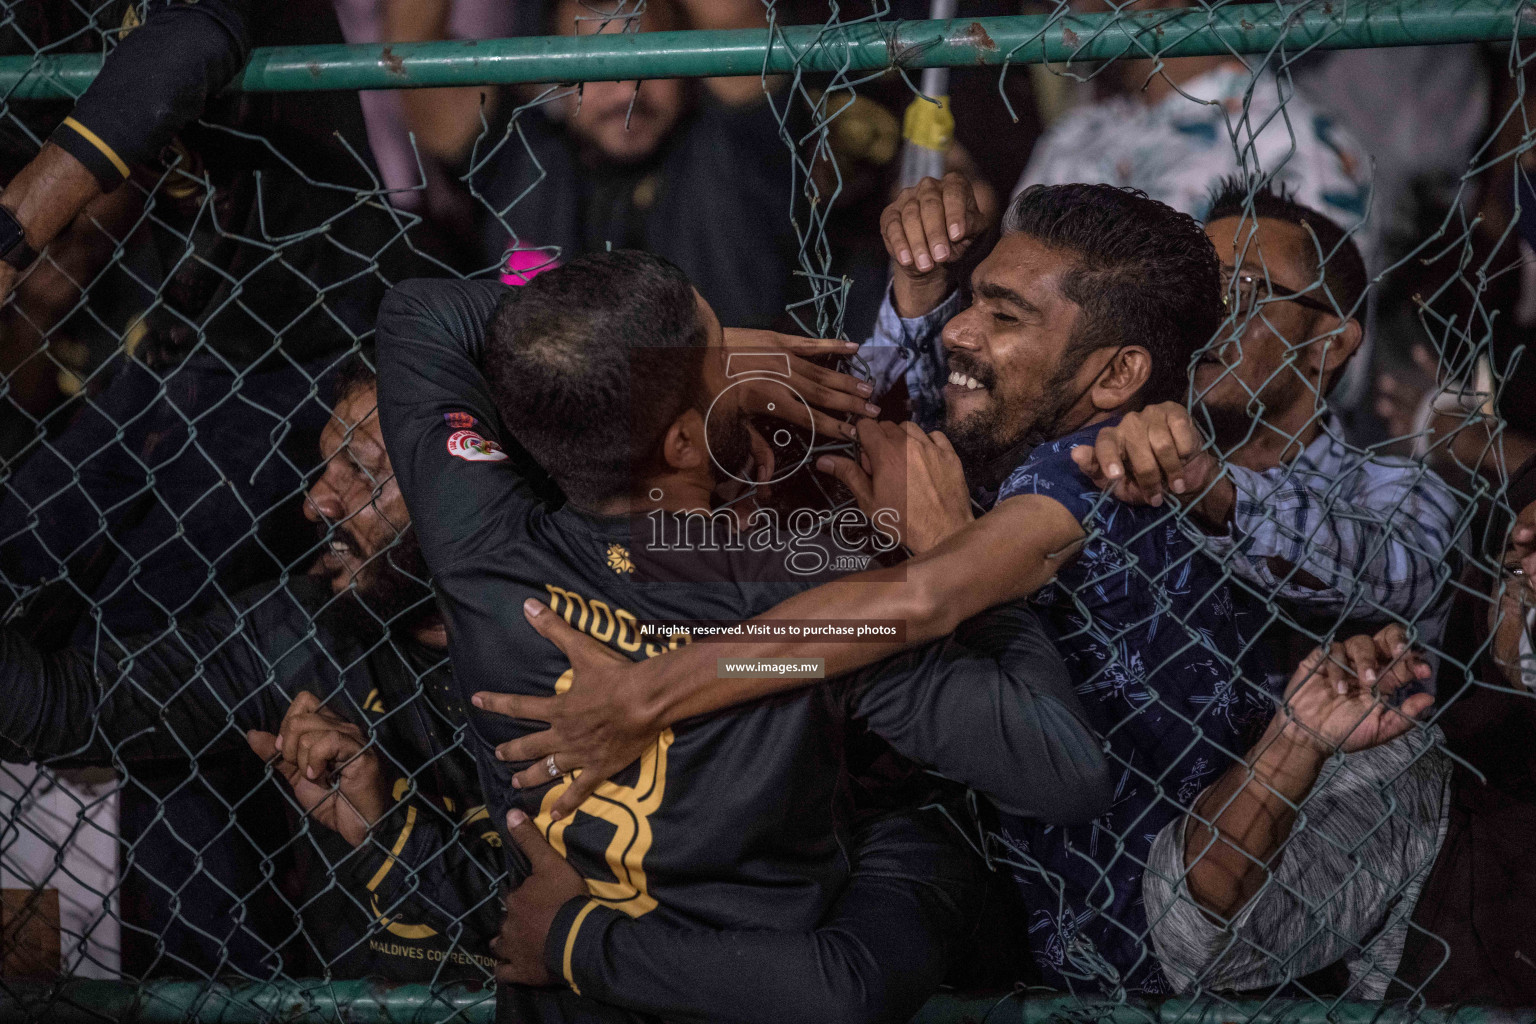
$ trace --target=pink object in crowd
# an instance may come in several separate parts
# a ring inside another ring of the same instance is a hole
[[[539,274],[560,266],[558,258],[541,249],[514,249],[507,250],[501,276],[502,283],[513,286],[521,286],[526,284]]]

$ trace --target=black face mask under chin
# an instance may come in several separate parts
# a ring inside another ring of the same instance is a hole
[[[994,416],[974,416],[956,427],[946,430],[946,434],[955,450],[965,472],[967,482],[973,491],[994,492],[1015,466],[1024,460],[1037,442],[1030,434],[1017,438],[998,437],[999,425]]]

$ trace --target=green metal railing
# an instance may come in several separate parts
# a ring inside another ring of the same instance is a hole
[[[828,73],[846,90],[852,77],[893,69],[1014,65],[1221,54],[1268,55],[1249,63],[1270,68],[1307,49],[1331,50],[1490,41],[1510,47],[1536,35],[1534,7],[1514,0],[1314,0],[1308,3],[1227,4],[1171,10],[1078,15],[1063,8],[1047,15],[907,22],[863,20],[850,24],[775,27],[770,30],[630,33],[397,44],[294,46],[257,49],[231,89],[249,92],[301,92],[669,78]],[[0,1020],[272,1022],[488,1022],[494,1019],[494,992],[488,988],[284,977],[264,983],[205,980],[65,980],[49,984],[6,981],[0,987]],[[914,1024],[1063,1021],[1078,1024],[1283,1024],[1501,1024],[1536,1020],[1534,1012],[1467,1007],[1451,1011],[1325,999],[1105,1001],[1096,996],[997,993],[990,996],[937,996],[924,1007]],[[0,101],[73,98],[86,90],[102,65],[100,54],[42,54],[0,58]],[[815,199],[795,208],[801,235],[801,268],[823,298],[842,287],[831,261],[818,262],[826,245],[825,212],[838,199],[837,191],[819,192],[808,161],[797,165]],[[844,104],[827,102],[822,83],[796,80],[793,99],[817,119],[811,139],[824,141]],[[1434,249],[1467,243],[1471,233],[1448,221],[1434,237]],[[485,147],[523,145],[514,131]],[[294,239],[262,239],[280,254]],[[358,206],[380,202],[383,190],[357,198]],[[1495,163],[1486,152],[1472,162],[1479,171]],[[1444,287],[1469,281],[1479,269],[1449,279]],[[804,141],[784,133],[792,152]],[[187,240],[188,256],[206,242]],[[1517,145],[1536,145],[1528,130]],[[152,205],[146,221],[166,214]]]
[[[1054,14],[943,21],[867,22],[846,26],[790,26],[772,30],[683,31],[416,43],[275,47],[256,50],[235,87],[248,92],[363,90],[447,86],[760,75],[804,71],[824,72],[1072,61],[1101,61],[1127,57],[1265,53],[1275,49],[1344,49],[1528,38],[1536,36],[1536,15],[1528,4],[1502,0],[1378,0],[1374,2],[1309,5],[1291,11],[1275,3],[1088,15]],[[13,99],[75,97],[85,90],[101,65],[99,55],[0,58],[0,89]]]
[[[169,1024],[193,1019],[209,1024],[267,1024],[277,1018],[287,1024],[327,1024],[340,1020],[360,1024],[425,1024],[450,1018],[468,1024],[487,1024],[495,1018],[492,992],[463,986],[394,985],[376,981],[288,981],[267,984],[184,981],[149,981],[139,984],[97,981],[70,981],[55,985],[9,985],[0,998],[0,1020],[33,1019],[40,1013],[59,1024],[108,1020],[146,1024]],[[1528,1024],[1531,1012],[1479,1007],[1413,1010],[1403,1006],[1361,1002],[1230,1001],[1221,999],[1101,1002],[1060,994],[969,996],[939,995],[930,1000],[911,1024],[1041,1024],[1071,1020],[1104,1024],[1220,1024],[1238,1020],[1254,1024]]]

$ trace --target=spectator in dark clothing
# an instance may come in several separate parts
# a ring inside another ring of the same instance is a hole
[[[712,79],[698,85],[680,80],[588,84],[514,115],[504,134],[479,141],[471,187],[482,204],[481,241],[485,263],[500,267],[512,284],[543,267],[606,247],[643,249],[668,258],[686,272],[726,324],[766,327],[782,316],[789,298],[797,243],[790,215],[791,154],[780,134],[779,115],[757,77]],[[662,0],[648,4],[640,23],[643,30],[757,28],[766,25],[758,0]],[[605,20],[575,0],[551,3],[544,29],[554,35],[620,30],[624,19]],[[420,112],[412,123],[426,137]]]
[[[1530,853],[1536,843],[1536,758],[1531,740],[1536,734],[1536,659],[1532,643],[1536,569],[1536,462],[1533,458],[1511,474],[1498,517],[1486,533],[1488,551],[1463,577],[1463,592],[1447,630],[1447,650],[1439,687],[1447,707],[1438,720],[1453,755],[1449,818],[1439,855],[1420,895],[1392,996],[1417,993],[1432,1005],[1471,1003],[1529,1007],[1536,999],[1536,970],[1526,941],[1536,905],[1536,874],[1530,870]]]
[[[296,505],[324,421],[325,374],[367,333],[390,276],[414,259],[387,204],[358,198],[377,188],[355,93],[221,95],[257,44],[341,42],[333,8],[321,0],[293,0],[260,8],[248,0],[134,4],[119,0],[97,17],[111,49],[97,77],[41,149],[0,192],[0,294],[10,289],[30,256],[60,236],[49,261],[77,257],[70,225],[95,210],[98,197],[127,197],[145,209],[125,238],[92,237],[92,314],[126,335],[123,350],[89,384],[90,402],[65,426],[68,411],[29,422],[34,446],[0,498],[0,561],[34,639],[46,646],[90,642],[100,627],[110,641],[165,627],[179,616],[284,571],[303,549]],[[228,841],[228,805],[250,812],[253,833],[274,816],[242,799],[249,768],[210,766],[194,784],[148,771],[123,791],[122,836],[164,880],[125,879],[124,908],[166,906],[163,891],[177,892],[190,934],[176,955],[207,970],[209,950],[196,934],[217,931],[241,879],[261,872],[257,860],[240,861]],[[199,863],[215,881],[202,897],[184,889]],[[172,922],[158,916],[136,922],[162,942]],[[177,827],[140,835],[141,828],[172,817]],[[248,971],[261,965],[237,950],[233,960]]]
[[[91,561],[103,592],[115,593],[121,606],[102,609],[107,627],[139,632],[212,595],[202,586],[216,578],[228,591],[280,572],[294,552],[281,544],[285,524],[268,518],[302,485],[327,408],[311,399],[327,370],[369,330],[392,267],[411,264],[399,225],[381,204],[357,200],[373,183],[356,96],[331,92],[306,97],[218,95],[260,42],[340,42],[331,5],[293,0],[253,21],[250,0],[208,0],[198,4],[153,2],[141,24],[132,4],[120,3],[108,14],[123,25],[100,73],[34,160],[15,176],[0,198],[25,230],[24,248],[40,249],[96,196],[122,188],[153,193],[151,211],[122,242],[123,254],[94,286],[119,304],[128,329],[122,357],[92,385],[98,400],[12,478],[0,520],[10,581],[31,585],[54,577],[64,562]],[[9,287],[23,249],[14,249],[0,268],[0,291]],[[172,496],[153,510],[143,508],[151,469],[158,494]],[[112,462],[111,471],[74,473],[92,456]],[[77,514],[83,497],[98,529],[82,531]],[[277,547],[261,553],[258,538]]]
[[[457,739],[465,711],[449,693],[446,636],[424,581],[426,572],[379,433],[372,376],[352,379],[322,436],[327,469],[306,496],[305,513],[319,528],[325,552],[312,574],[245,591],[211,612],[158,636],[44,654],[15,629],[0,630],[0,673],[8,699],[0,716],[0,735],[7,758],[134,766],[145,760],[175,763],[183,780],[205,758],[251,747],[281,774],[300,818],[296,833],[285,830],[301,861],[298,892],[286,901],[287,921],[276,935],[253,935],[240,913],[212,922],[205,943],[255,945],[265,953],[259,978],[288,973],[342,978],[372,976],[398,981],[480,980],[488,975],[487,944],[499,920],[499,857],[478,793],[473,759]],[[282,901],[256,878],[234,892],[244,906],[260,892]],[[252,795],[252,773],[243,776],[241,799]],[[179,833],[186,823],[173,810],[169,824]],[[221,824],[232,832],[236,813],[230,808]]]

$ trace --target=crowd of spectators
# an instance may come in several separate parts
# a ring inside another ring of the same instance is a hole
[[[1525,96],[1499,54],[1471,45],[1309,56],[1284,66],[1233,56],[1117,60],[1085,72],[957,70],[944,176],[899,182],[901,117],[912,90],[895,72],[837,90],[830,76],[250,95],[227,89],[256,46],[713,29],[825,22],[837,4],[746,0],[281,0],[115,0],[93,11],[24,5],[0,35],[5,54],[107,45],[101,73],[74,103],[12,103],[0,132],[0,364],[9,386],[0,422],[0,572],[12,598],[0,634],[0,751],[7,760],[118,773],[123,975],[495,983],[502,1020],[908,1020],[936,990],[1032,984],[1106,998],[1207,993],[1536,1006],[1536,969],[1519,942],[1535,909],[1536,434],[1522,344],[1536,317],[1536,199],[1517,155],[1462,177],[1483,136],[1512,155]],[[855,643],[773,624],[898,624]],[[828,299],[827,266],[845,341],[806,337]],[[1012,0],[961,0],[962,18],[1021,12]],[[889,18],[925,17],[926,3],[890,0]],[[703,642],[705,623],[761,625]]]

